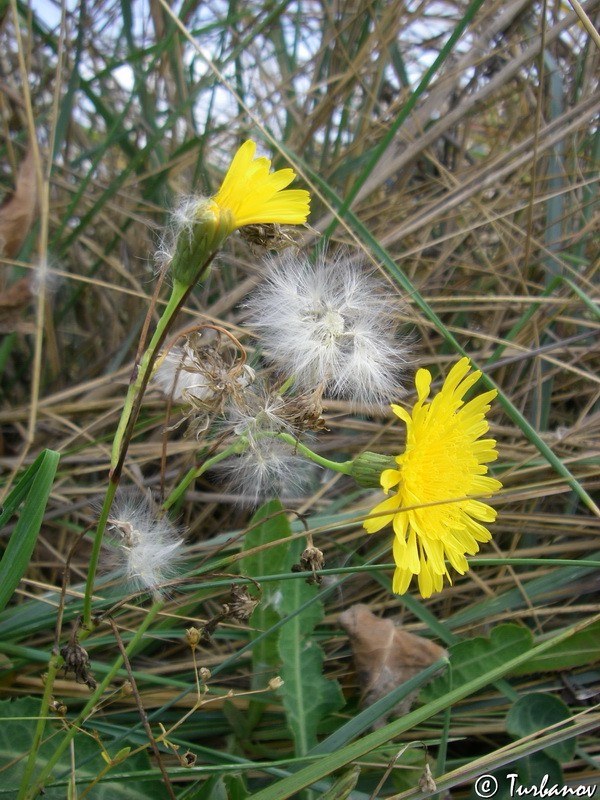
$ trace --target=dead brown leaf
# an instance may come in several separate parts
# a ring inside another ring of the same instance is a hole
[[[442,657],[447,656],[447,651],[428,639],[406,632],[395,626],[392,620],[376,617],[366,605],[358,604],[349,608],[339,616],[339,622],[348,634],[353,651],[355,667],[363,695],[362,702],[363,706],[370,706],[398,686],[407,681]],[[414,691],[390,711],[390,715],[398,716],[409,711],[416,694]],[[379,728],[386,723],[387,715],[374,726]]]
[[[0,333],[9,333],[15,330],[22,332],[31,332],[29,328],[35,329],[30,323],[23,322],[20,318],[21,312],[30,302],[32,297],[29,278],[25,277],[18,280],[10,287],[6,290],[0,293]]]
[[[16,184],[16,190],[0,204],[0,255],[13,259],[18,254],[37,213],[38,206],[37,185],[35,170],[35,164],[32,151],[28,151],[19,168]]]

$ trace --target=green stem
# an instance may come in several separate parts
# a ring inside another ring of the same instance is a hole
[[[62,659],[57,654],[53,654],[49,663],[49,667],[44,686],[44,691],[41,703],[40,713],[37,722],[28,758],[22,780],[17,800],[23,800],[27,791],[35,765],[39,749],[41,745],[47,719],[49,715],[49,711],[50,701],[53,689],[54,681],[62,663]]]
[[[176,503],[191,484],[206,471],[218,463],[231,455],[243,452],[248,446],[248,439],[243,436],[234,443],[213,457],[192,468],[164,502],[162,507],[166,510],[170,508]],[[345,474],[351,474],[353,461],[341,462],[331,461],[315,453],[291,435],[284,433],[265,433],[264,435],[284,440],[309,459],[326,468]]]
[[[76,718],[70,722],[70,726],[63,739],[47,762],[32,786],[27,791],[22,787],[18,800],[33,800],[38,795],[39,791],[45,784],[64,751],[85,721],[88,715],[92,713],[101,696],[123,664],[123,657],[119,656],[103,680],[94,691],[87,703]],[[164,600],[159,600],[154,603],[128,645],[125,652],[129,656],[133,651],[147,629],[164,605]]]
[[[86,584],[83,609],[83,623],[85,628],[91,631],[92,627],[91,610],[93,589],[98,562],[105,529],[113,499],[119,483],[110,480],[100,514],[94,538],[92,548],[86,579]]]
[[[115,468],[121,455],[124,436],[134,408],[135,401],[141,390],[147,384],[148,374],[152,369],[158,349],[174,316],[180,307],[180,302],[190,287],[175,281],[172,290],[171,296],[157,325],[156,329],[149,345],[144,353],[128,390],[122,414],[118,426],[113,443],[111,459],[111,468]]]
[[[92,624],[91,617],[92,594],[101,547],[109,512],[119,481],[125,455],[131,439],[146,387],[149,381],[156,358],[169,328],[193,286],[175,280],[170,297],[150,342],[133,374],[113,443],[111,459],[111,474],[109,484],[95,534],[90,562],[87,574],[84,604],[84,626],[90,628]],[[200,277],[203,277],[210,264],[212,257],[202,269]]]
[[[327,459],[314,452],[291,435],[284,433],[277,433],[276,437],[285,441],[294,447],[299,452],[315,463],[339,473],[350,475],[352,472],[353,461],[338,462]]]
[[[163,509],[167,510],[175,504],[193,482],[205,472],[216,464],[233,454],[239,453],[246,449],[247,445],[246,437],[242,437],[235,442],[220,453],[193,467],[189,470],[187,474],[164,502]]]

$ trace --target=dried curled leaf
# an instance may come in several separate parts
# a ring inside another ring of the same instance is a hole
[[[29,333],[34,331],[34,324],[21,319],[22,311],[28,306],[32,299],[31,287],[29,277],[24,277],[19,279],[7,289],[0,293],[0,333],[9,333],[16,330],[22,333]]]
[[[404,631],[394,625],[393,620],[376,617],[366,605],[356,604],[340,614],[339,621],[348,634],[353,651],[355,667],[363,694],[363,706],[370,706],[401,684],[412,678],[439,659],[447,655],[447,651],[429,640]],[[395,716],[407,713],[417,693],[412,693],[402,700],[391,712]],[[377,728],[386,723],[383,718],[377,722]]]
[[[21,163],[18,173],[15,191],[3,201],[0,207],[0,255],[10,258],[15,257],[19,252],[37,213],[38,205],[37,186],[33,154],[30,150]]]

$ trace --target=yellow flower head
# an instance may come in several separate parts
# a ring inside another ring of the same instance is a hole
[[[289,168],[270,172],[271,161],[264,157],[255,158],[256,144],[248,139],[238,150],[233,159],[219,192],[212,199],[213,207],[216,206],[219,212],[231,213],[233,217],[234,229],[248,225],[264,223],[301,224],[305,222],[309,212],[310,196],[307,190],[288,190],[284,189],[295,179],[295,172]]]
[[[370,534],[391,523],[395,533],[393,551],[396,568],[393,581],[393,591],[401,595],[406,591],[413,575],[418,575],[419,590],[424,598],[442,589],[444,575],[451,582],[445,559],[462,575],[469,567],[465,555],[477,553],[480,542],[488,541],[492,536],[482,522],[491,523],[496,517],[495,510],[474,497],[487,496],[502,487],[499,481],[487,476],[487,463],[497,459],[494,439],[480,439],[490,428],[485,416],[496,393],[490,390],[465,403],[463,397],[482,375],[478,370],[469,374],[470,362],[463,357],[450,371],[439,393],[428,403],[432,376],[426,368],[418,370],[415,381],[418,397],[411,414],[397,405],[392,405],[393,412],[407,425],[406,450],[396,458],[397,469],[386,469],[381,473],[380,482],[386,494],[395,486],[396,493],[376,507],[372,513],[391,512],[365,521],[364,526]]]
[[[242,144],[235,155],[226,174],[219,192],[212,198],[196,198],[184,203],[175,214],[177,247],[171,261],[171,268],[174,278],[187,287],[202,277],[203,271],[226,238],[238,228],[249,225],[274,223],[289,224],[303,224],[309,214],[310,196],[307,190],[288,190],[284,189],[295,179],[295,172],[289,168],[270,172],[271,161],[264,157],[255,158],[256,144],[250,140]]]

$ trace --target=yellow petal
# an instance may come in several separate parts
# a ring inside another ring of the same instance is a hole
[[[389,515],[384,515],[365,520],[363,526],[369,534],[375,532],[383,528],[393,520],[393,514]],[[392,497],[387,499],[375,507],[371,513],[375,514],[386,511],[395,510],[399,507],[399,499],[396,494]]]

